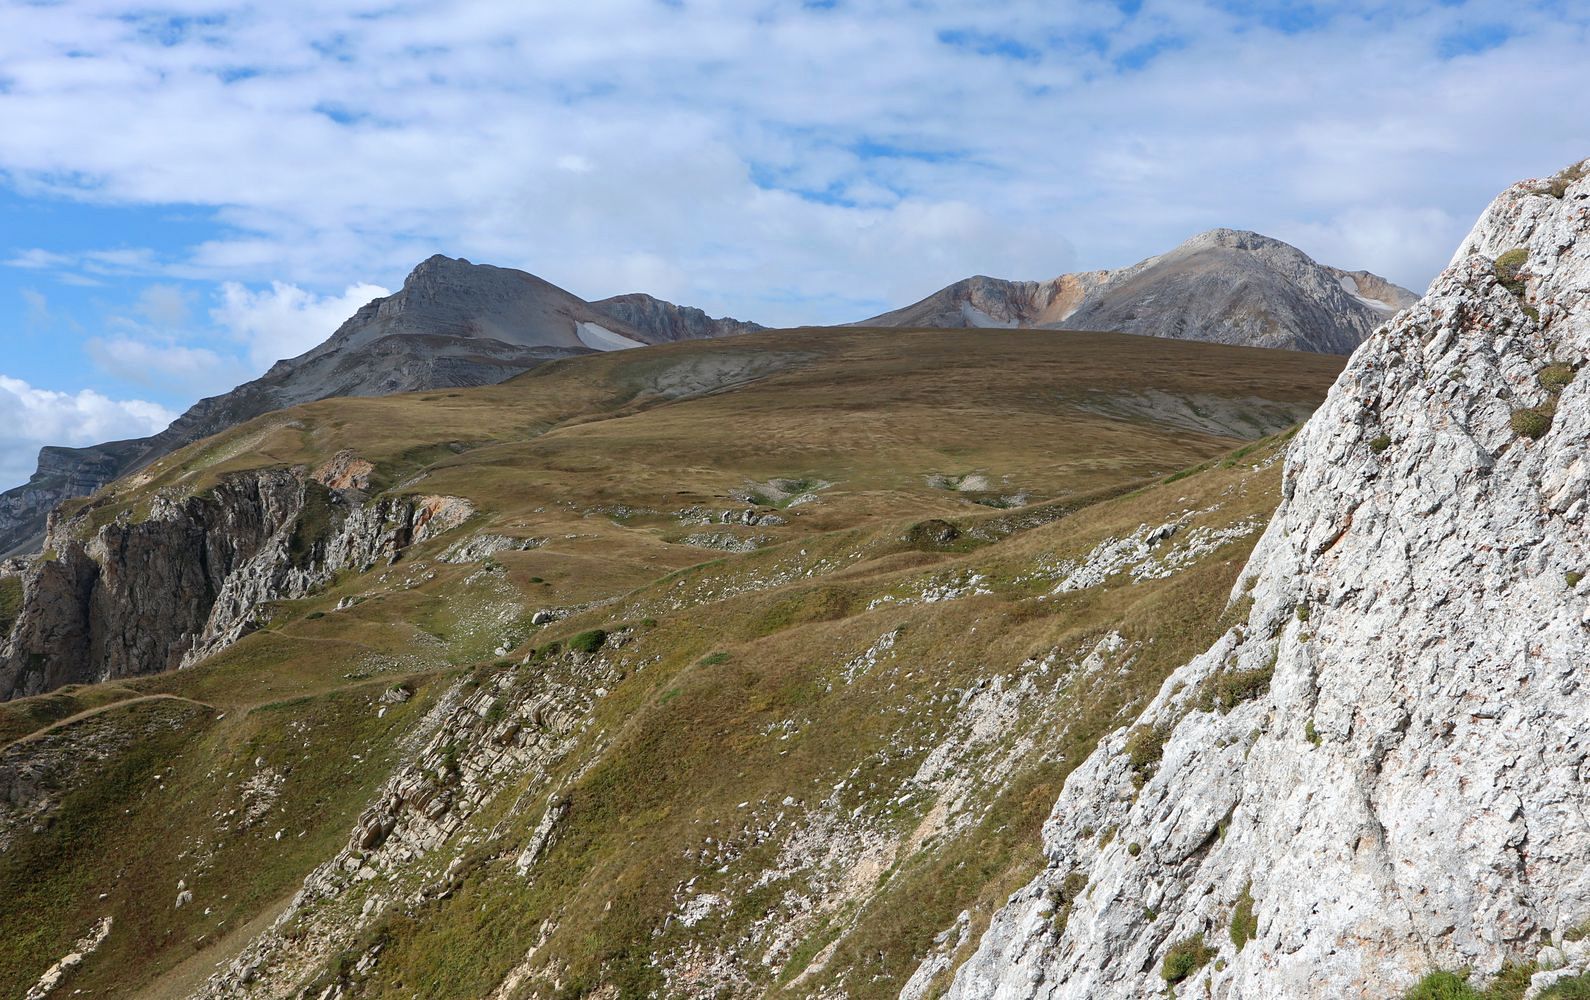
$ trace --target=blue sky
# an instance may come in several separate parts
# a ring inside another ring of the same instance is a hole
[[[1130,263],[1213,226],[1252,228],[1295,243],[1319,259],[1423,288],[1497,189],[1590,154],[1590,124],[1578,96],[1590,91],[1590,13],[1573,2],[1273,3],[1256,0],[874,0],[590,0],[517,4],[439,0],[62,2],[0,2],[0,343],[0,489],[26,478],[38,446],[150,433],[199,396],[221,391],[318,342],[361,303],[398,286],[412,265],[435,251],[527,269],[588,298],[637,290],[768,324],[851,321],[909,301],[972,272],[1027,279]]]

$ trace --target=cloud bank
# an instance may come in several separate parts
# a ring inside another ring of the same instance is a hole
[[[1590,134],[1572,96],[1590,86],[1585,11],[1555,2],[1269,4],[1215,0],[749,3],[732,0],[594,0],[576,5],[456,0],[409,6],[364,0],[337,5],[178,0],[151,7],[90,0],[70,5],[0,5],[0,114],[8,124],[0,167],[19,191],[108,204],[200,205],[212,212],[216,231],[179,251],[98,261],[211,280],[286,281],[321,290],[376,278],[388,283],[436,249],[530,269],[590,297],[633,286],[770,323],[850,320],[975,271],[1041,279],[1069,268],[1126,264],[1216,224],[1261,229],[1343,266],[1370,267],[1416,287],[1430,278],[1491,191],[1518,176],[1546,172],[1586,152]],[[17,264],[47,268],[68,247],[15,247]]]
[[[115,400],[88,389],[74,394],[35,388],[24,381],[0,375],[0,483],[22,482],[33,472],[36,453],[41,444],[80,446],[106,441],[147,435],[163,429],[177,415],[160,405],[140,400]]]

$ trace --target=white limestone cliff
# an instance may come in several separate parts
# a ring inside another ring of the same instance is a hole
[[[1289,454],[1283,501],[1232,597],[1253,602],[1247,620],[1173,675],[1137,721],[1106,740],[1070,777],[1043,831],[1048,868],[1000,911],[952,985],[951,998],[1101,998],[1164,995],[1169,976],[1179,997],[1396,997],[1430,969],[1471,969],[1478,985],[1509,964],[1567,965],[1537,974],[1534,990],[1590,967],[1585,945],[1563,937],[1590,917],[1590,705],[1581,675],[1590,664],[1590,540],[1586,534],[1590,377],[1568,381],[1590,354],[1590,184],[1579,167],[1555,187],[1527,181],[1498,196],[1425,298],[1374,334],[1358,351]],[[1164,965],[1177,945],[1188,960],[1177,970]]]

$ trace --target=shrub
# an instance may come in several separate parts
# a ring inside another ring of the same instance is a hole
[[[1129,855],[1133,857],[1136,857],[1140,855],[1142,849],[1140,844],[1136,842],[1132,842],[1128,844],[1127,850]]]
[[[1565,582],[1570,589],[1577,587],[1580,582],[1584,577],[1583,573],[1579,571],[1569,571],[1565,573]]]
[[[1182,982],[1211,960],[1214,956],[1214,951],[1207,944],[1201,935],[1194,935],[1176,943],[1166,955],[1162,965],[1161,976],[1167,983],[1174,984]]]
[[[1538,371],[1537,376],[1540,385],[1550,393],[1559,393],[1571,383],[1577,374],[1571,365],[1560,363],[1553,363],[1545,366]]]
[[[1312,744],[1316,746],[1320,745],[1322,740],[1318,732],[1313,719],[1308,719],[1305,725],[1305,738]]]
[[[1514,248],[1497,257],[1494,264],[1494,273],[1498,283],[1516,296],[1523,296],[1525,289],[1521,268],[1528,261],[1528,251],[1523,248]]]
[[[1370,448],[1375,454],[1379,454],[1385,451],[1391,446],[1392,440],[1389,435],[1382,434],[1374,438],[1370,443]]]
[[[1257,919],[1254,913],[1254,900],[1251,894],[1251,881],[1244,888],[1234,907],[1230,929],[1230,938],[1240,951],[1247,942],[1257,936]]]
[[[1304,601],[1298,604],[1296,608],[1296,616],[1299,621],[1306,622],[1310,619],[1310,608],[1308,602]]]
[[[1553,411],[1545,406],[1537,408],[1524,408],[1513,411],[1511,418],[1511,426],[1515,433],[1531,439],[1538,440],[1548,432],[1552,423]]]
[[[608,636],[604,630],[595,629],[579,633],[568,641],[568,648],[574,651],[587,654],[594,653],[604,645]]]

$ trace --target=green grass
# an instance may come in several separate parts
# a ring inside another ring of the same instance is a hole
[[[1258,921],[1254,911],[1255,902],[1251,894],[1251,881],[1243,890],[1233,909],[1229,933],[1230,939],[1239,951],[1251,940],[1258,935]]]
[[[579,633],[569,639],[567,645],[570,650],[585,654],[591,654],[597,652],[606,642],[608,635],[604,630],[594,629]]]
[[[1521,1000],[1530,983],[1530,978],[1537,969],[1533,964],[1507,965],[1484,990],[1472,986],[1468,971],[1456,972],[1440,970],[1430,972],[1404,994],[1405,1000]],[[1564,994],[1571,997],[1577,994]]]
[[[1542,437],[1549,431],[1553,421],[1554,407],[1517,408],[1512,412],[1510,420],[1513,431],[1520,436],[1536,440]]]
[[[228,958],[227,931],[264,917],[347,841],[350,825],[400,759],[399,744],[454,678],[475,691],[518,669],[527,684],[563,683],[575,664],[612,666],[567,758],[506,776],[466,827],[411,872],[463,858],[448,895],[393,912],[314,968],[370,997],[488,995],[536,943],[537,990],[642,995],[662,988],[659,967],[697,949],[737,948],[770,925],[790,932],[786,951],[743,967],[752,993],[892,997],[962,910],[978,931],[1006,898],[1043,868],[1040,831],[1068,773],[1243,611],[1223,607],[1255,534],[1168,578],[1053,595],[1034,572],[1184,506],[1222,504],[1220,518],[1265,517],[1279,496],[1278,438],[1255,442],[1088,410],[1099,393],[1150,388],[1199,407],[1216,397],[1269,400],[1299,418],[1323,395],[1342,360],[1118,336],[802,331],[768,335],[754,355],[797,358],[750,388],[667,402],[640,390],[675,364],[696,370],[743,348],[722,341],[552,364],[505,385],[438,395],[331,401],[266,419],[155,464],[149,489],[195,491],[248,464],[311,465],[346,447],[375,462],[386,486],[425,471],[423,490],[468,496],[481,510],[469,528],[549,539],[543,547],[498,553],[499,572],[434,561],[454,533],[279,610],[274,623],[196,668],[0,707],[0,731],[19,735],[122,698],[166,692],[215,706],[158,757],[175,763],[170,799],[137,795],[142,780],[95,788],[98,854],[33,856],[58,896],[0,901],[0,912],[41,927],[0,986],[10,996],[82,933],[118,858],[139,874],[114,892],[117,926],[149,925],[85,964],[69,987],[128,992]],[[998,747],[1027,746],[1000,780],[970,790],[965,824],[935,828],[933,795],[900,796],[934,744],[951,737],[962,695],[997,676],[1013,686],[1045,655],[1075,656],[1115,631],[1132,643],[1131,668],[1087,676],[1025,703]],[[835,484],[790,512],[767,549],[719,558],[673,543],[676,512],[794,470]],[[785,842],[832,794],[834,815],[893,846],[891,854],[757,884]],[[998,468],[1035,497],[1017,513],[977,509],[924,483],[933,469]],[[287,770],[280,815],[244,832],[218,829],[256,759]],[[512,865],[552,788],[568,799],[553,842],[528,878]],[[523,669],[498,662],[497,646],[535,634],[524,619],[543,606],[566,614]],[[992,593],[930,604],[881,601],[976,572]],[[295,558],[313,556],[335,515],[313,501],[295,528]],[[681,883],[731,901],[688,928],[677,919]],[[1132,734],[1134,763],[1151,773],[1166,733]],[[847,677],[847,666],[888,634],[897,646]],[[661,513],[615,521],[584,513],[618,504]],[[141,486],[109,491],[104,512],[146,500]],[[416,694],[378,717],[380,694],[403,682]],[[351,973],[358,950],[381,944],[381,959],[367,976]],[[196,888],[196,908],[169,909],[178,877]],[[820,915],[784,911],[787,894],[821,900]],[[443,771],[468,768],[469,745],[441,754]],[[499,700],[481,723],[506,723],[511,706]],[[216,862],[194,876],[189,844]],[[1169,469],[1192,469],[1169,486],[1156,485]]]
[[[1537,372],[1537,378],[1540,385],[1550,393],[1559,393],[1574,381],[1577,372],[1571,365],[1560,363],[1554,363],[1543,367]]]
[[[23,581],[19,575],[0,576],[0,638],[8,634],[22,608],[23,590]]]

